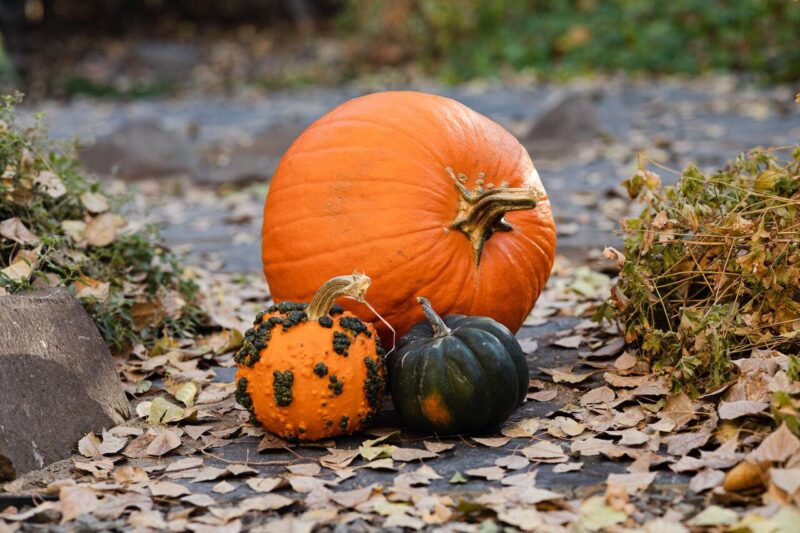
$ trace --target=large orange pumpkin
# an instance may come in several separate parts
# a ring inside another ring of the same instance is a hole
[[[554,260],[556,237],[549,201],[528,153],[509,132],[496,123],[452,99],[416,92],[383,92],[360,97],[340,105],[308,127],[285,153],[273,178],[265,206],[262,245],[264,272],[275,300],[307,301],[324,281],[342,271],[359,270],[373,279],[369,303],[402,335],[424,318],[414,297],[424,295],[436,302],[440,313],[489,316],[517,332],[548,280]],[[351,302],[346,307],[364,318],[373,319],[374,315],[359,303]]]

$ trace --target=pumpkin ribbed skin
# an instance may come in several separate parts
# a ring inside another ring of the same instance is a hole
[[[275,300],[307,301],[321,283],[336,273],[358,270],[373,277],[369,301],[401,336],[423,317],[413,298],[423,293],[432,299],[443,314],[487,315],[516,331],[525,319],[549,277],[554,258],[556,235],[548,199],[526,149],[504,128],[452,99],[415,92],[384,92],[361,97],[342,104],[307,128],[286,152],[272,180],[264,212],[262,243],[264,272]],[[447,170],[466,175],[465,188],[476,189],[480,172],[487,187],[533,188],[541,194],[535,209],[508,212],[504,217],[511,230],[487,232],[488,238],[479,254],[466,234],[453,226],[464,197]],[[363,317],[375,317],[362,304],[347,302],[344,307]],[[384,340],[387,332],[378,324]]]
[[[437,338],[429,322],[417,323],[397,344],[395,351],[390,356],[390,386],[394,405],[406,424],[417,430],[448,434],[479,432],[500,425],[521,404],[527,393],[529,377],[525,354],[509,329],[490,318],[449,315],[443,321],[451,330],[449,334]]]
[[[252,411],[254,419],[269,431],[283,438],[310,441],[356,432],[370,421],[379,408],[385,386],[385,372],[383,354],[375,328],[335,305],[331,313],[316,320],[308,319],[305,304],[283,303],[273,307],[257,318],[255,327],[247,332],[243,347],[237,355],[237,401]]]

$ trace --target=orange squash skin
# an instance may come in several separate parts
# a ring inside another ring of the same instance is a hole
[[[550,274],[555,256],[556,234],[549,201],[528,153],[506,129],[452,99],[416,92],[386,92],[364,96],[342,104],[307,128],[286,152],[272,180],[264,212],[262,251],[264,271],[275,301],[307,301],[321,283],[337,273],[358,270],[373,278],[369,301],[395,329],[398,338],[423,317],[414,297],[423,294],[435,301],[441,313],[489,316],[516,332],[532,308]],[[472,189],[478,185],[478,173],[486,173],[483,182],[498,187],[534,188],[541,193],[535,208],[506,213],[504,218],[512,230],[493,232],[484,245],[478,262],[470,239],[453,225],[462,196],[445,169],[466,175],[465,187]],[[348,301],[344,307],[363,318],[375,319],[363,304]],[[393,336],[378,324],[384,340]]]
[[[319,320],[295,320],[287,330],[279,323],[270,327],[270,318],[284,320],[292,314],[276,310],[260,316],[237,357],[237,401],[252,411],[254,419],[270,432],[287,439],[313,441],[356,432],[369,423],[379,407],[385,387],[386,373],[378,337],[373,325],[363,323],[348,312],[336,312],[337,305],[332,312]],[[269,330],[265,348],[257,350],[252,345],[262,327]]]

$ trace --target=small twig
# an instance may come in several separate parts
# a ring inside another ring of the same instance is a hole
[[[291,461],[265,461],[255,462],[232,460],[226,459],[222,457],[212,453],[206,451],[201,449],[199,450],[202,454],[227,464],[239,464],[247,466],[262,466],[285,465],[291,464]]]

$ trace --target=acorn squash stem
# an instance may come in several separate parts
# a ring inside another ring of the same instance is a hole
[[[424,297],[417,297],[417,302],[421,304],[423,311],[434,332],[434,338],[444,337],[450,334],[451,331],[444,321],[433,309],[430,301]]]
[[[352,275],[340,276],[335,277],[325,283],[320,287],[307,307],[307,315],[309,320],[317,320],[327,314],[337,298],[345,296],[356,300],[360,302],[364,300],[365,294],[371,283],[371,279],[364,274],[354,272]]]
[[[457,215],[451,226],[462,231],[472,244],[476,263],[479,264],[484,244],[489,237],[496,231],[509,231],[513,229],[502,217],[508,212],[522,210],[534,209],[541,198],[541,194],[534,188],[510,188],[502,185],[496,188],[490,185],[484,190],[482,176],[477,180],[475,189],[471,192],[465,185],[466,177],[462,175],[456,175],[451,168],[446,169],[461,194]]]

